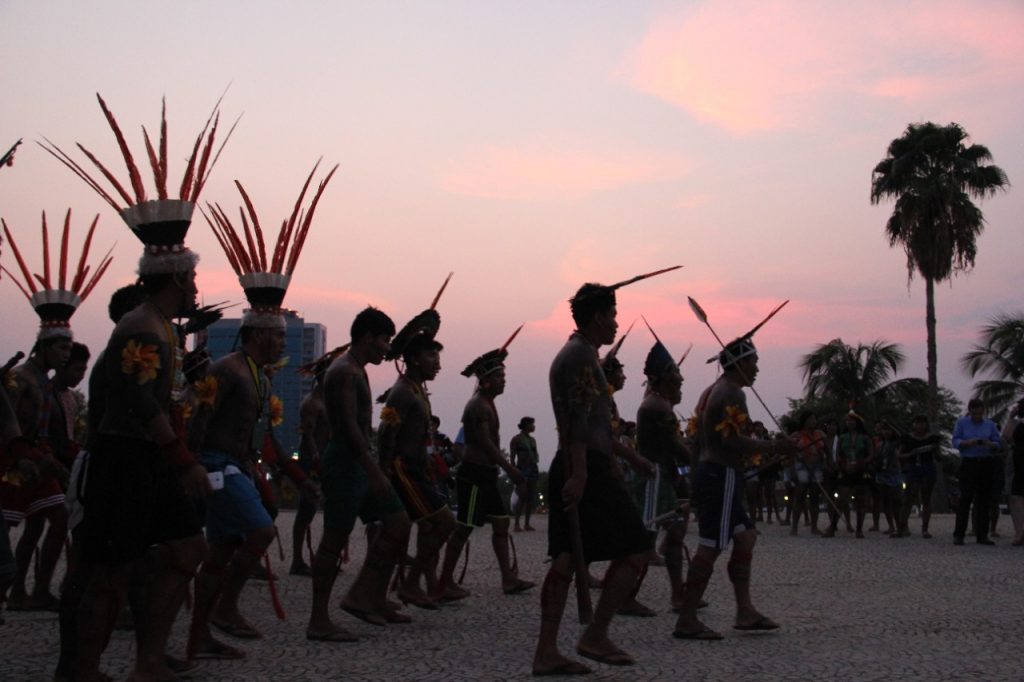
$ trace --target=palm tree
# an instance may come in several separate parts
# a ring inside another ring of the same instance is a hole
[[[1002,418],[1006,409],[1017,399],[1024,395],[1024,314],[995,316],[981,331],[982,341],[960,359],[962,367],[974,378],[984,374],[993,378],[980,380],[975,385],[975,396],[981,398],[994,413],[997,418]]]
[[[906,253],[909,279],[917,271],[925,281],[926,291],[927,365],[929,394],[928,411],[933,423],[937,416],[937,399],[938,391],[934,284],[973,267],[977,250],[976,241],[984,226],[983,213],[971,200],[985,198],[1008,185],[1007,175],[1000,168],[989,163],[992,159],[990,151],[982,145],[968,144],[968,134],[956,122],[945,126],[928,122],[909,124],[903,135],[890,143],[886,156],[872,171],[871,201],[874,205],[887,198],[895,198],[895,207],[886,225],[890,246],[902,245]]]
[[[838,338],[817,347],[801,359],[800,366],[803,370],[807,400],[826,400],[845,409],[854,408],[873,423],[880,418],[889,418],[902,425],[908,415],[893,415],[891,407],[896,404],[904,405],[922,398],[927,386],[925,382],[917,378],[893,379],[904,363],[906,357],[898,345],[878,340],[869,345],[859,344],[854,348]]]

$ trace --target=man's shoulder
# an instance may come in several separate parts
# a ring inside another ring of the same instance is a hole
[[[30,364],[26,362],[16,366],[10,371],[10,375],[22,390],[29,389],[34,389],[38,390],[40,386],[37,373]]]

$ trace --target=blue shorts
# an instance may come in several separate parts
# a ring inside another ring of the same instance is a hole
[[[698,509],[699,535],[698,544],[723,551],[736,533],[754,529],[754,525],[744,507],[744,478],[735,469],[713,462],[706,461],[698,463],[694,491]]]
[[[206,498],[206,536],[209,541],[214,541],[241,538],[254,531],[273,525],[273,520],[263,504],[258,491],[248,474],[248,466],[223,453],[215,451],[206,451],[200,454],[200,463],[210,472],[222,472],[224,485],[223,489],[215,490]]]

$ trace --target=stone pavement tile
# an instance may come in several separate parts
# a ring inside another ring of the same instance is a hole
[[[860,541],[842,531],[832,540],[804,534],[793,538],[779,525],[763,525],[753,564],[755,604],[783,625],[776,633],[746,634],[732,630],[734,602],[725,570],[726,554],[719,559],[707,594],[711,605],[700,614],[707,624],[726,635],[722,642],[677,641],[670,636],[676,617],[668,609],[669,592],[664,569],[651,568],[639,598],[660,612],[656,618],[615,618],[612,639],[639,660],[631,670],[599,665],[588,679],[621,680],[691,679],[696,680],[1020,680],[1018,615],[1024,611],[1023,550],[1002,539],[996,547],[952,546],[952,515],[935,516],[932,541],[914,536],[896,541],[875,533]],[[288,560],[281,562],[274,546],[271,555],[287,620],[276,620],[265,583],[251,580],[243,596],[242,610],[264,634],[264,640],[230,642],[248,651],[244,661],[205,661],[193,679],[248,682],[326,680],[528,680],[539,619],[539,587],[522,595],[503,596],[487,528],[472,535],[470,564],[465,584],[473,596],[435,612],[407,609],[415,622],[376,629],[335,608],[336,621],[364,638],[357,644],[307,642],[303,634],[310,604],[311,579],[287,575]],[[50,680],[57,649],[56,614],[5,613],[7,624],[0,627],[0,678],[5,682]],[[538,532],[514,534],[522,577],[541,582],[545,574],[546,518],[538,517]],[[127,677],[134,656],[133,633],[115,631],[102,667],[119,679]],[[357,529],[351,540],[351,558],[334,589],[333,604],[338,603],[357,571],[365,551],[365,536]],[[571,592],[559,640],[563,652],[572,656],[581,627],[576,622],[575,597]],[[188,612],[176,622],[170,652],[183,655]],[[278,521],[284,547],[290,547],[291,512],[283,512]],[[697,543],[691,532],[686,541],[692,551]],[[314,537],[319,537],[320,517],[314,523]]]

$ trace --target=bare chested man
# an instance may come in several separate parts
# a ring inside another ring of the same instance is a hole
[[[284,319],[280,315],[254,314],[248,311],[240,331],[241,349],[213,363],[206,380],[211,387],[190,423],[190,441],[200,453],[200,461],[213,478],[214,489],[207,502],[206,531],[211,550],[196,579],[196,597],[189,642],[189,658],[241,658],[244,653],[215,639],[210,630],[211,624],[229,635],[244,638],[258,638],[261,634],[239,613],[238,600],[245,583],[276,536],[276,528],[254,482],[259,475],[255,465],[264,453],[265,440],[270,432],[270,409],[271,385],[264,368],[280,359],[285,343]],[[311,495],[318,494],[316,486],[289,457],[281,462],[286,474]]]
[[[552,403],[559,432],[560,448],[550,468],[549,488],[552,498],[548,536],[551,565],[541,591],[541,625],[532,666],[534,675],[587,674],[591,669],[562,655],[558,647],[558,632],[574,570],[567,508],[578,507],[583,557],[586,562],[610,560],[601,595],[592,620],[577,642],[577,654],[611,665],[633,665],[634,659],[610,640],[608,630],[613,616],[627,601],[653,552],[652,542],[614,461],[611,401],[609,387],[599,361],[598,347],[612,343],[618,330],[615,288],[585,283],[569,303],[577,327],[552,363],[549,375]],[[570,458],[570,467],[565,467],[565,458]]]
[[[139,276],[148,301],[125,315],[116,326],[103,356],[104,409],[91,454],[86,494],[88,498],[82,530],[83,560],[94,566],[82,570],[90,577],[79,610],[75,680],[99,680],[98,663],[137,562],[155,553],[155,571],[148,567],[143,614],[136,614],[136,628],[141,628],[134,680],[171,679],[174,674],[167,666],[165,650],[170,629],[194,573],[207,549],[194,506],[185,495],[200,497],[210,491],[206,471],[194,458],[173,426],[171,411],[184,390],[177,336],[170,321],[196,307],[195,269],[180,254],[165,267],[186,269]],[[147,271],[146,255],[139,270]]]
[[[758,372],[758,355],[751,339],[744,337],[731,342],[718,356],[723,373],[702,395],[697,404],[699,461],[694,484],[694,491],[699,511],[699,544],[688,570],[682,605],[674,633],[677,639],[720,640],[723,636],[698,620],[697,610],[719,554],[732,542],[733,550],[728,566],[729,579],[733,584],[737,607],[734,629],[745,631],[777,629],[779,625],[753,607],[750,594],[751,559],[757,533],[744,505],[742,460],[744,455],[755,452],[790,455],[797,451],[791,440],[760,440],[746,435],[749,418],[743,388],[753,384]]]
[[[324,399],[323,376],[327,369],[326,365],[314,370],[314,384],[312,390],[303,401],[300,407],[300,424],[299,465],[307,475],[319,471],[324,451],[330,438],[330,427]],[[317,499],[300,490],[292,532],[292,558],[289,573],[293,575],[306,576],[312,575],[312,570],[302,559],[303,546],[310,532],[310,525],[316,513],[318,505]]]
[[[539,476],[539,458],[536,442],[532,435],[535,429],[535,421],[533,417],[523,416],[518,424],[519,432],[511,439],[509,449],[512,464],[523,474],[524,480],[518,487],[518,500],[514,510],[514,532],[535,531],[530,522],[536,498],[536,489]],[[520,526],[520,517],[525,517],[523,526]]]
[[[648,354],[644,370],[647,380],[648,391],[637,412],[637,439],[639,454],[657,467],[655,475],[638,486],[639,498],[643,502],[642,515],[650,530],[665,529],[664,557],[670,583],[672,607],[678,608],[681,604],[682,585],[683,542],[687,527],[688,508],[681,510],[676,493],[676,482],[679,477],[679,468],[690,464],[690,453],[683,440],[683,435],[673,408],[681,401],[682,378],[678,365],[659,340]]]
[[[393,340],[388,359],[404,358],[405,369],[390,390],[381,417],[381,426],[378,433],[381,468],[390,474],[393,484],[411,519],[417,523],[417,550],[415,558],[397,592],[401,600],[421,608],[436,609],[437,604],[420,585],[420,579],[432,574],[439,552],[455,526],[455,519],[447,504],[431,458],[426,449],[430,428],[431,406],[424,384],[436,377],[441,368],[440,355],[443,346],[434,339],[441,320],[434,310],[426,310],[408,323]]]
[[[65,366],[70,354],[72,341],[69,335],[39,340],[27,360],[10,371],[8,388],[21,433],[33,446],[33,462],[20,486],[15,486],[7,482],[0,483],[0,499],[7,522],[14,525],[25,519],[25,529],[15,549],[16,572],[8,601],[9,610],[56,610],[60,601],[50,591],[52,576],[64,545],[67,529],[67,514],[64,504],[64,489],[67,483],[68,469],[57,460],[50,439],[51,430],[56,441],[63,442],[58,409],[53,409],[56,398],[49,373]],[[42,543],[32,596],[26,593],[25,584],[31,560],[48,522],[49,526]]]
[[[465,452],[457,474],[456,485],[458,493],[458,524],[448,541],[437,594],[433,595],[438,601],[463,598],[470,593],[454,584],[453,574],[459,557],[474,528],[490,522],[492,529],[492,545],[499,566],[502,590],[506,594],[517,594],[534,587],[535,583],[519,578],[509,556],[510,539],[509,535],[510,519],[508,509],[498,489],[498,471],[503,470],[514,484],[521,485],[525,479],[518,469],[511,464],[500,449],[499,419],[494,403],[495,398],[503,393],[506,382],[504,360],[508,351],[501,349],[481,355],[462,371],[463,376],[477,378],[476,390],[465,406],[462,418],[465,438]]]
[[[313,566],[313,604],[306,632],[307,639],[328,642],[354,641],[356,637],[330,619],[329,601],[341,554],[358,517],[366,523],[380,522],[382,528],[368,547],[363,566],[342,602],[341,609],[373,625],[408,622],[410,617],[391,608],[386,599],[388,582],[398,560],[407,545],[410,526],[409,519],[388,478],[373,456],[371,444],[372,395],[365,370],[367,364],[380,365],[388,350],[395,328],[390,318],[380,310],[368,307],[357,315],[351,326],[351,347],[332,362],[324,378],[325,405],[330,425],[330,440],[324,452],[321,472],[324,500],[324,531]]]

